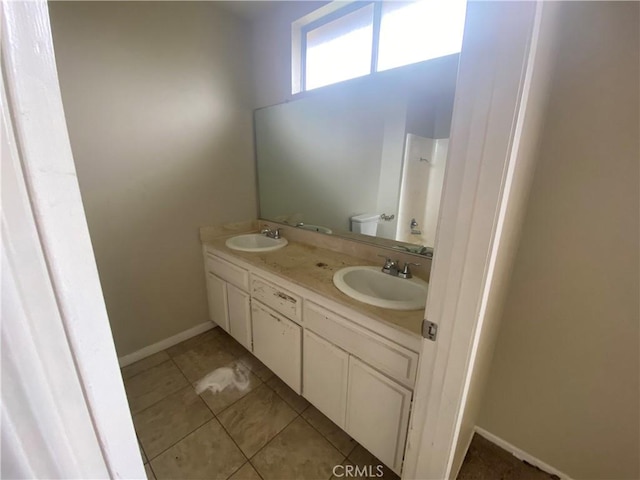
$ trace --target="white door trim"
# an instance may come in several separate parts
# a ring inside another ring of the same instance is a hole
[[[523,176],[532,176],[530,161],[516,154],[522,126],[522,117],[529,93],[526,83],[535,67],[535,59],[530,53],[537,43],[542,2],[470,2],[461,56],[444,190],[425,318],[439,325],[437,342],[424,339],[402,478],[443,479],[456,474],[452,466],[488,301],[496,292],[491,290],[496,257],[503,252],[500,240],[510,199],[509,194],[515,175],[524,186]]]
[[[11,396],[3,389],[3,439],[10,441],[12,457],[2,460],[2,471],[53,478],[144,478],[144,471],[121,378],[83,208],[66,126],[58,80],[46,1],[1,2],[3,92],[7,94],[2,103],[3,137],[2,170],[12,174],[3,177],[2,239],[3,277],[2,293],[9,301],[3,308],[3,382],[12,382]],[[40,437],[46,450],[33,449],[33,437]],[[11,436],[4,428],[8,424],[15,426]],[[27,366],[32,366],[36,375],[29,375]],[[26,457],[20,453],[26,448],[32,453]],[[39,405],[42,409],[27,409],[28,405]],[[4,403],[9,398],[14,399],[11,405]],[[72,406],[77,414],[70,416]]]

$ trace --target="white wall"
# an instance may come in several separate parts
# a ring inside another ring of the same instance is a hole
[[[256,202],[252,139],[252,79],[247,26],[211,2],[51,2],[49,6],[63,99],[81,191],[118,355],[123,356],[208,320],[198,226],[237,221],[256,217]]]
[[[639,88],[640,3],[635,2],[562,2],[557,56],[536,171],[493,360],[477,425],[576,479],[637,479],[639,475],[639,380],[639,247]]]

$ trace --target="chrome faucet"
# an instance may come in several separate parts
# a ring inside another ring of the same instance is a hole
[[[404,267],[400,270],[399,266],[400,264],[399,260],[392,261],[390,258],[383,255],[377,255],[384,258],[385,258],[385,263],[382,268],[382,272],[393,276],[397,276],[401,278],[406,279],[412,278],[412,274],[409,267],[411,265],[418,266],[422,265],[418,263],[406,262],[404,263]]]
[[[411,273],[409,267],[411,265],[418,266],[422,265],[418,263],[406,262],[405,261],[403,269],[396,274],[401,278],[407,279],[412,278],[413,275]]]
[[[398,272],[399,260],[393,261],[388,257],[384,255],[377,255],[384,258],[385,258],[385,263],[381,271],[384,273],[394,276],[398,276]]]
[[[280,233],[280,229],[276,227],[274,231],[270,228],[266,228],[262,230],[261,229],[261,234],[263,234],[270,238],[277,239],[281,238]]]

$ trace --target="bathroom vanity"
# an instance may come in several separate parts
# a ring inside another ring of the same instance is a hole
[[[341,293],[332,283],[333,274],[344,267],[362,265],[364,260],[333,251],[291,241],[286,247],[279,250],[255,253],[232,250],[225,245],[225,238],[205,242],[203,246],[210,316],[212,321],[225,330],[266,365],[296,392],[301,395],[394,471],[400,475],[407,435],[409,416],[421,342],[420,331],[424,310],[395,311],[361,303]]]

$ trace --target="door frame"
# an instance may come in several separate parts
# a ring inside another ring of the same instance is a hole
[[[47,3],[43,0],[26,2],[1,1],[0,9],[2,64],[2,245],[2,303],[3,445],[2,473],[8,476],[47,478],[146,478],[120,372],[83,207],[64,114],[56,67]]]
[[[425,318],[438,325],[437,341],[423,340],[402,478],[440,479],[456,477],[474,431],[461,432],[464,414],[476,417],[483,390],[483,380],[476,370],[481,363],[485,376],[490,366],[492,347],[499,328],[501,302],[507,287],[509,274],[535,166],[536,143],[546,102],[552,52],[548,45],[552,38],[555,8],[539,0],[524,2],[469,2],[457,84],[445,181]],[[544,10],[547,28],[541,30]],[[469,404],[471,394],[475,395],[473,409]]]

